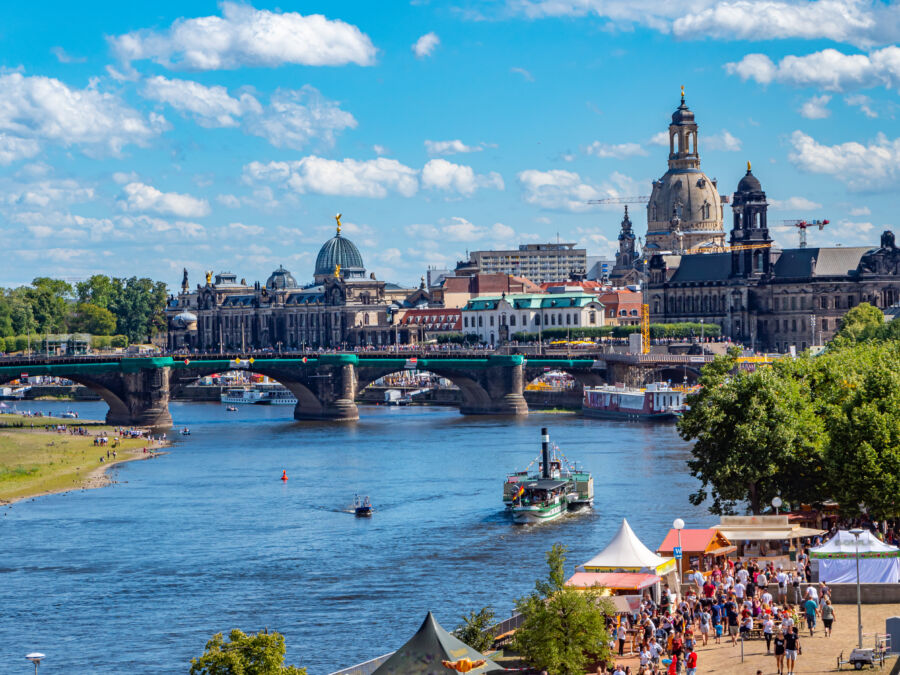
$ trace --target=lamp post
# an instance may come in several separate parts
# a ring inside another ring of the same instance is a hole
[[[678,594],[681,595],[683,553],[682,548],[681,532],[685,525],[684,521],[680,518],[676,518],[673,522],[673,526],[677,532],[678,550],[679,554],[676,558],[676,568],[678,588]]]
[[[850,529],[850,533],[854,535],[855,539],[856,553],[857,594],[858,618],[858,646],[861,650],[863,646],[862,633],[861,604],[861,592],[859,566],[859,537],[865,531],[858,528]]]
[[[42,653],[37,652],[33,652],[26,655],[25,658],[30,661],[34,664],[35,674],[37,674],[39,662],[46,656]]]
[[[771,503],[775,510],[775,514],[778,515],[779,509],[783,503],[782,499],[778,496],[774,496]]]

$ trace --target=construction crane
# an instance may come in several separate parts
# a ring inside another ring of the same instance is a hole
[[[709,253],[711,248],[715,248],[714,252],[718,253],[725,252],[732,252],[757,249],[771,248],[773,244],[769,241],[764,243],[747,244],[713,247],[703,247],[688,249],[683,252],[683,255],[688,255],[705,253]]]
[[[642,304],[640,320],[641,320],[642,353],[647,355],[650,351],[650,319],[649,304]]]
[[[793,226],[799,229],[799,248],[807,248],[807,238],[806,229],[812,227],[818,227],[820,231],[831,221],[824,219],[822,220],[784,220],[782,221],[784,225]]]

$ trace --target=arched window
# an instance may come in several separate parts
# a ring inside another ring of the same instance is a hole
[[[514,314],[510,316],[510,325],[512,326],[516,326],[516,317]]]
[[[541,324],[541,316],[540,314],[536,314],[534,320],[536,326],[540,326]]]

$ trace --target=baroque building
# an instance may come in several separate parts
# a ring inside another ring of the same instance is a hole
[[[662,177],[652,183],[652,192],[647,205],[648,228],[645,245],[645,255],[651,255],[655,252],[702,248],[721,249],[724,244],[723,217],[723,199],[718,193],[715,179],[711,180],[701,171],[700,164],[698,127],[693,113],[686,105],[682,86],[680,106],[674,111],[669,129],[669,148],[668,169]]]
[[[823,344],[835,334],[844,313],[855,305],[866,302],[884,310],[900,302],[900,253],[891,230],[883,232],[879,247],[807,247],[782,250],[774,247],[767,227],[767,197],[748,163],[746,175],[740,181],[732,199],[733,219],[729,251],[723,252],[685,254],[658,253],[649,260],[649,279],[645,293],[653,322],[701,322],[720,325],[724,336],[759,350],[787,352],[792,346],[801,349]]]
[[[168,347],[173,350],[184,349],[219,352],[267,349],[284,351],[313,348],[345,347],[406,343],[419,338],[415,327],[400,325],[401,305],[397,303],[398,295],[409,294],[398,287],[375,279],[374,274],[367,276],[362,257],[357,247],[341,233],[340,216],[337,216],[337,234],[323,244],[317,256],[312,283],[301,286],[289,271],[280,265],[263,284],[257,282],[250,284],[231,273],[206,274],[205,283],[190,289],[186,269],[180,293],[170,299],[166,311],[168,319]]]

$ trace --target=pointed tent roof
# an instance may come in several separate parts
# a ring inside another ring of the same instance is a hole
[[[810,558],[850,557],[856,558],[856,541],[854,535],[846,530],[839,530],[831,539],[822,545],[811,549]],[[859,536],[859,551],[860,557],[894,557],[898,555],[898,548],[882,542],[872,535],[870,531],[866,530]]]
[[[437,622],[432,613],[430,611],[415,635],[374,671],[373,675],[452,675],[457,672],[442,665],[442,660],[455,661],[467,657],[473,661],[485,659],[486,663],[480,667],[468,671],[474,675],[505,670],[501,666],[490,660],[449,633]]]
[[[662,557],[654,553],[645,546],[634,533],[626,519],[623,519],[621,527],[610,542],[603,550],[582,566],[587,569],[596,567],[603,568],[623,569],[648,568],[655,569],[667,563],[670,559]]]

